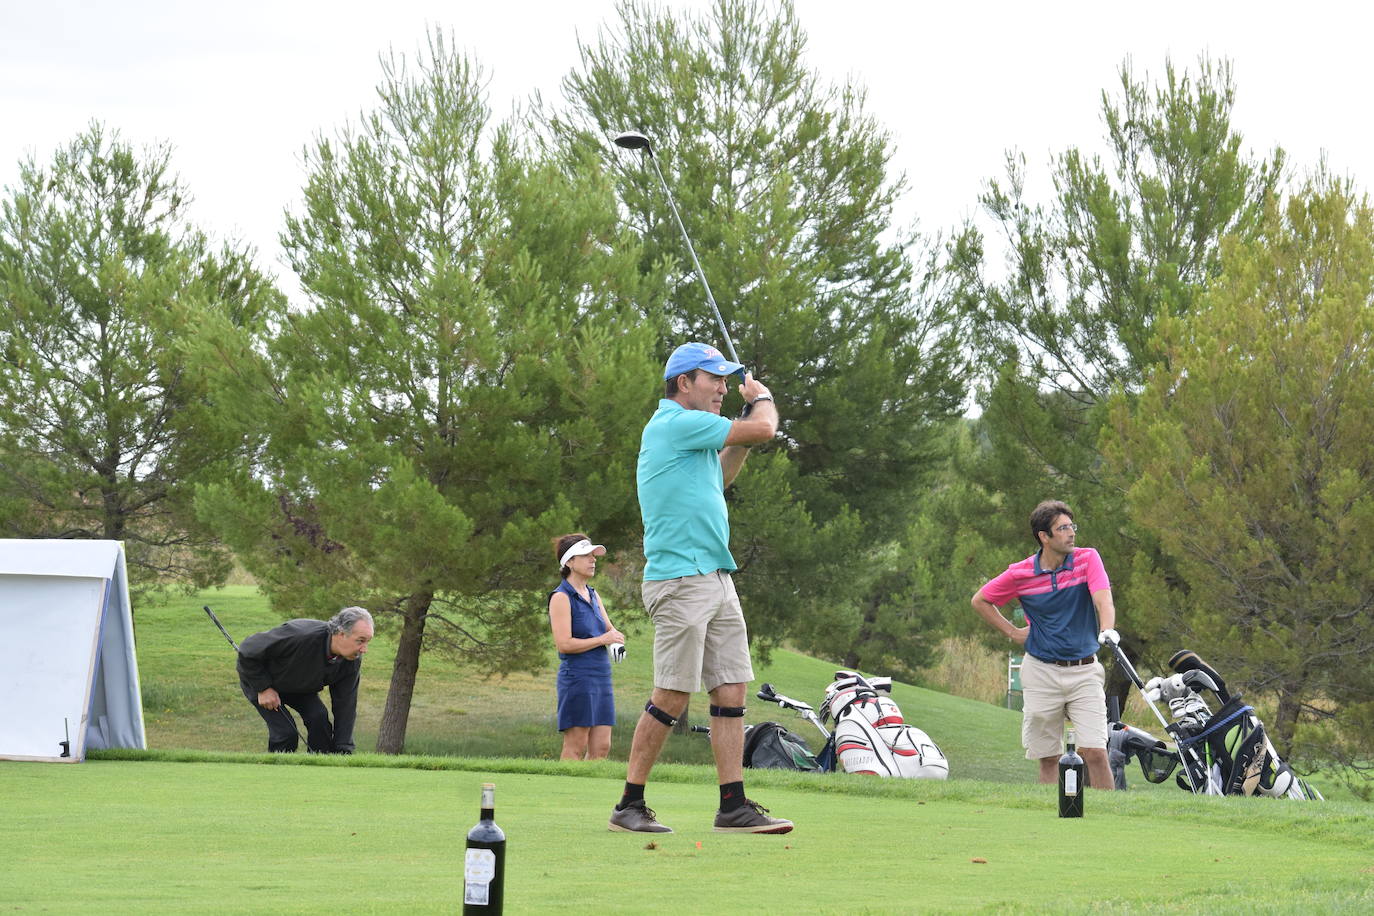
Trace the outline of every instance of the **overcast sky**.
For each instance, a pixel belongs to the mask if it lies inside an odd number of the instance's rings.
[[[387,1],[382,3],[242,0],[224,4],[130,0],[99,2],[0,0],[0,185],[15,186],[20,158],[33,153],[42,162],[96,118],[138,145],[167,140],[174,146],[173,166],[197,198],[193,218],[209,234],[253,243],[262,266],[284,274],[277,242],[284,208],[297,202],[303,182],[299,151],[319,132],[331,133],[374,103],[379,53],[390,47],[412,53],[423,43],[427,24],[443,25],[488,71],[493,109],[499,115],[535,90],[557,99],[561,77],[577,64],[577,38],[589,41],[614,17],[614,0]],[[1008,147],[1026,152],[1034,175],[1044,176],[1050,154],[1072,144],[1096,149],[1101,137],[1099,96],[1129,54],[1139,72],[1161,73],[1166,55],[1190,67],[1202,52],[1232,60],[1239,92],[1235,118],[1252,150],[1284,146],[1297,173],[1309,169],[1324,151],[1332,168],[1367,189],[1374,170],[1374,121],[1370,114],[1374,72],[1369,23],[1336,2],[1040,2],[887,3],[868,0],[796,0],[799,16],[810,37],[809,64],[828,80],[852,78],[868,88],[871,111],[896,138],[895,166],[907,173],[911,188],[900,215],[929,231],[949,227],[976,213],[976,198],[985,179],[1001,174]],[[709,0],[672,0],[669,7],[701,10]]]

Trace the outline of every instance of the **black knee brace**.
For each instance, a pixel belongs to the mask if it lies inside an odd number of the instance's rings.
[[[743,706],[735,707],[726,707],[711,705],[709,707],[709,715],[712,717],[727,717],[731,718],[744,717],[747,708]]]
[[[676,725],[678,721],[677,717],[672,716],[649,701],[645,705],[644,710],[659,722],[668,727],[672,727]]]

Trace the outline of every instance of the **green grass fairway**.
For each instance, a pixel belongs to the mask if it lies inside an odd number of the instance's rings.
[[[236,640],[282,621],[253,586],[232,586],[136,607],[136,640],[149,748],[255,752],[265,749],[265,728],[239,692],[232,650],[200,608],[208,603]],[[513,757],[556,760],[562,744],[554,724],[556,655],[550,646],[548,667],[540,673],[514,672],[505,677],[483,678],[429,652],[422,657],[406,737],[407,754],[478,758]],[[1020,713],[987,703],[898,683],[892,694],[907,721],[927,731],[949,757],[951,780],[973,779],[1024,784],[1035,781],[1036,765],[1025,760],[1020,743]],[[628,613],[616,616],[629,635],[630,655],[613,669],[618,716],[610,757],[625,761],[634,725],[652,688],[651,633]],[[359,752],[373,751],[394,660],[395,633],[384,620],[364,662],[355,737]],[[778,650],[767,665],[756,659],[754,691],[762,681],[772,682],[779,692],[816,706],[838,663]],[[789,712],[749,696],[746,724],[770,720],[783,723],[819,750],[822,742],[816,729]],[[710,741],[698,734],[671,735],[660,760],[667,763],[710,764]],[[1127,776],[1133,792],[1181,794],[1171,780],[1160,787],[1146,783],[1134,763]],[[1329,799],[1349,799],[1355,796],[1337,781],[1318,777],[1316,783]],[[688,717],[693,723],[705,723],[705,696],[697,695]],[[1157,722],[1137,719],[1132,723],[1162,735]]]
[[[649,789],[649,802],[678,833],[658,838],[608,832],[605,822],[621,788],[630,732],[652,681],[648,634],[629,628],[631,656],[615,670],[620,723],[608,762],[560,762],[553,720],[555,659],[545,672],[484,679],[428,654],[422,661],[403,757],[265,756],[263,725],[238,692],[231,651],[200,608],[208,602],[237,638],[280,622],[254,588],[231,588],[136,608],[136,636],[150,752],[100,752],[78,765],[0,762],[0,912],[359,913],[456,912],[461,895],[463,836],[476,818],[480,783],[496,782],[498,820],[509,836],[508,912],[739,913],[878,913],[995,911],[1366,912],[1374,908],[1374,839],[1365,804],[1343,800],[1320,804],[1192,797],[1170,785],[1148,786],[1134,769],[1129,793],[1090,793],[1082,821],[1057,819],[1052,788],[1038,786],[1019,746],[1019,713],[899,683],[893,692],[906,717],[933,735],[951,759],[951,780],[939,783],[752,770],[745,776],[750,795],[801,826],[782,837],[716,835],[709,829],[717,798],[708,740],[696,735],[672,736]],[[364,663],[357,742],[361,753],[372,749],[390,674],[395,638],[383,627]],[[815,704],[836,665],[780,651],[755,673],[784,693]],[[818,746],[815,730],[776,707],[750,699],[748,721],[780,720]]]
[[[606,831],[605,820],[620,788],[620,765],[610,762],[576,767],[558,762],[298,757],[268,766],[256,755],[225,763],[203,754],[200,761],[94,759],[78,765],[0,762],[0,842],[5,850],[3,912],[453,913],[460,898],[463,836],[475,819],[480,782],[497,784],[497,820],[508,834],[507,912],[727,913],[996,911],[1367,912],[1374,904],[1374,838],[1364,806],[1352,803],[1308,805],[1146,793],[1091,794],[1083,820],[1059,820],[1049,789],[968,780],[936,784],[773,772],[750,774],[751,794],[800,826],[787,836],[733,836],[710,832],[716,792],[709,767],[666,766],[650,789],[650,802],[677,833],[656,839]]]
[[[136,638],[149,747],[254,752],[266,749],[265,727],[240,694],[231,649],[200,608],[208,603],[236,640],[282,622],[253,587],[206,590],[195,596],[174,596],[136,609]],[[554,726],[556,657],[550,642],[549,665],[542,673],[511,672],[507,677],[482,678],[430,653],[422,657],[406,738],[407,753],[449,756],[558,758],[562,740]],[[1022,781],[1034,778],[1034,765],[1024,760],[1019,741],[1020,713],[984,703],[898,683],[893,694],[907,719],[927,731],[950,757],[953,776]],[[624,761],[635,722],[652,689],[651,631],[627,624],[630,650],[626,661],[614,668],[618,718],[611,755]],[[359,751],[373,751],[394,660],[395,634],[385,620],[364,661],[355,739]],[[834,663],[777,650],[769,664],[756,663],[756,684],[770,680],[779,692],[816,705],[838,666]],[[750,696],[746,722],[780,721],[820,750],[819,732],[792,714]],[[662,759],[669,763],[710,763],[710,742],[702,735],[672,736]],[[704,694],[696,696],[688,717],[694,723],[706,723]]]
[[[255,752],[266,749],[265,727],[239,693],[232,650],[200,608],[208,603],[236,640],[281,622],[255,588],[242,586],[204,591],[194,596],[174,596],[136,609],[136,638],[149,748]],[[406,739],[406,753],[437,756],[558,758],[562,740],[554,726],[556,655],[550,646],[548,667],[541,673],[514,672],[505,677],[482,678],[430,653],[422,656]],[[892,694],[907,720],[927,731],[951,760],[951,778],[1017,782],[1034,781],[1036,766],[1025,760],[1020,744],[1020,713],[986,703],[897,683]],[[618,718],[611,753],[613,759],[626,760],[634,724],[652,689],[651,632],[626,613],[629,657],[614,668]],[[394,660],[395,634],[384,622],[364,661],[355,739],[360,752],[373,750]],[[766,666],[756,660],[754,691],[762,681],[771,681],[779,692],[817,706],[838,664],[779,650]],[[749,696],[746,722],[779,721],[820,750],[820,733],[793,714]],[[669,763],[708,764],[712,758],[708,739],[700,735],[671,735],[661,759]],[[697,695],[688,717],[694,723],[705,723],[705,695]],[[1131,777],[1132,787],[1147,791],[1179,792],[1176,788],[1147,786],[1136,769]]]

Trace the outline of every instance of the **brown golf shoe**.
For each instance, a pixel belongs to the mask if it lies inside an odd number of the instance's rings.
[[[714,832],[742,833],[784,834],[791,831],[794,826],[792,821],[768,816],[768,809],[755,802],[746,799],[742,805],[729,811],[717,811],[714,822]]]
[[[658,822],[654,811],[640,801],[621,809],[613,809],[608,826],[609,830],[614,831],[650,833],[673,833],[670,828]]]

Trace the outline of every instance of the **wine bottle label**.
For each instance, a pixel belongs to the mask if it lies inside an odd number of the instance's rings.
[[[1064,792],[1066,796],[1074,796],[1078,795],[1077,774],[1075,770],[1069,769],[1064,772]]]
[[[464,904],[485,905],[489,903],[490,882],[495,878],[496,868],[496,858],[493,850],[470,848],[466,850],[465,863]]]
[[[484,882],[482,883],[475,883],[470,881],[465,883],[464,888],[464,904],[484,906],[489,905],[489,884]]]
[[[495,878],[496,870],[496,859],[495,854],[492,850],[486,849],[468,848],[466,852],[465,861],[465,882],[487,884]]]

